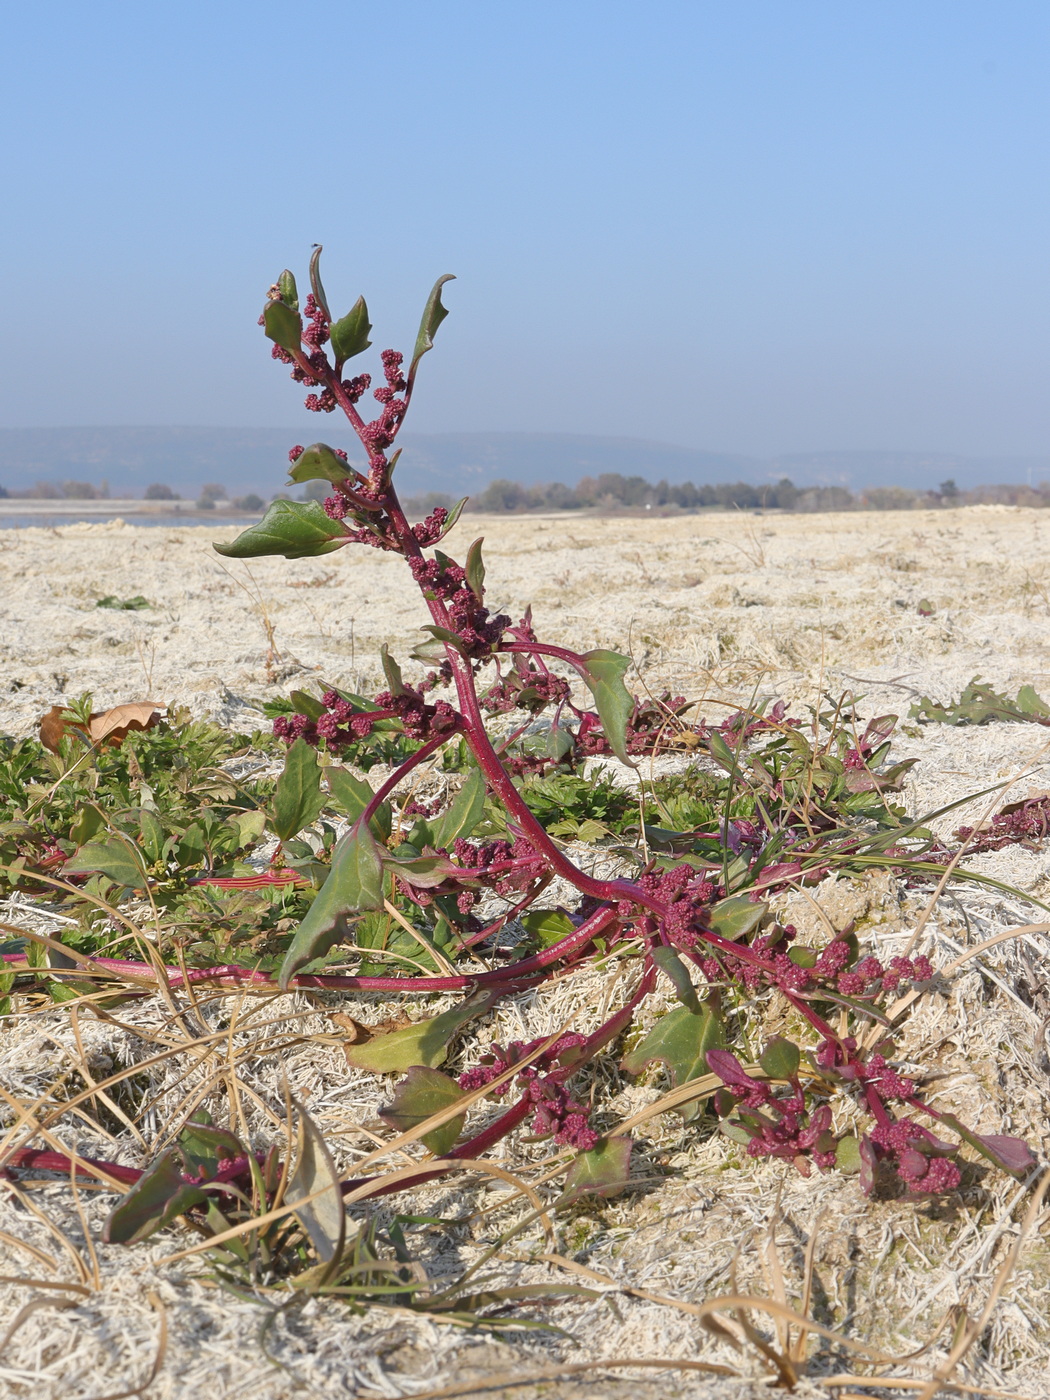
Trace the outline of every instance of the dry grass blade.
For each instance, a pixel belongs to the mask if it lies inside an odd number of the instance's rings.
[[[572,1363],[527,1371],[501,1372],[477,1381],[458,1383],[425,1392],[412,1391],[412,1400],[451,1400],[455,1397],[481,1393],[485,1391],[538,1383],[607,1370],[636,1368],[640,1369],[677,1370],[736,1378],[740,1374],[729,1366],[692,1360],[664,1358],[609,1358],[590,1362]]]
[[[78,1307],[77,1298],[53,1297],[38,1297],[27,1302],[18,1312],[0,1341],[0,1357],[5,1354],[9,1345],[21,1326],[34,1312],[47,1307],[66,1309]]]
[[[920,1400],[934,1400],[937,1390],[948,1383],[953,1372],[984,1330],[1017,1263],[1023,1243],[1037,1221],[1050,1184],[1050,1172],[1044,1170],[1041,1182],[1030,1203],[1017,1235],[996,1276],[992,1289],[979,1317],[974,1323],[964,1329],[945,1361],[920,1395]]]

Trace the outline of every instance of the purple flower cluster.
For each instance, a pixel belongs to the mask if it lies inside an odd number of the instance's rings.
[[[535,1108],[531,1130],[540,1137],[553,1137],[556,1143],[584,1151],[591,1150],[599,1140],[599,1134],[589,1126],[589,1107],[573,1099],[560,1080],[567,1072],[566,1067],[554,1068],[564,1054],[585,1045],[585,1038],[580,1034],[568,1033],[559,1038],[544,1054],[521,1070],[516,1079]],[[512,1042],[505,1051],[496,1042],[478,1065],[460,1074],[458,1082],[461,1088],[470,1092],[491,1083],[534,1051],[543,1041],[539,1039],[528,1042]],[[510,1081],[494,1091],[497,1097],[503,1097]]]
[[[793,1161],[807,1175],[806,1158],[811,1157],[820,1170],[829,1170],[836,1165],[835,1140],[831,1132],[832,1111],[826,1104],[808,1111],[804,1093],[796,1079],[792,1081],[787,1095],[776,1095],[770,1085],[747,1074],[737,1058],[728,1051],[714,1050],[707,1055],[709,1067],[725,1081],[726,1089],[720,1092],[720,1111],[725,1118],[734,1107],[738,1117],[733,1123],[748,1136],[747,1151],[750,1156],[774,1156]]]
[[[1050,797],[1043,796],[1010,805],[993,817],[990,826],[978,829],[965,826],[957,830],[955,838],[961,842],[970,841],[969,854],[998,850],[1013,843],[1030,844],[1044,840],[1050,833]]]

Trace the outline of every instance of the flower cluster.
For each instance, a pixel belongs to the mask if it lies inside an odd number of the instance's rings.
[[[831,1131],[832,1116],[830,1107],[825,1104],[809,1111],[805,1096],[797,1078],[791,1081],[787,1094],[777,1094],[770,1085],[747,1074],[737,1058],[728,1051],[708,1051],[708,1064],[727,1086],[717,1096],[720,1116],[727,1121],[731,1112],[735,1117],[727,1124],[746,1139],[749,1156],[773,1156],[793,1161],[807,1175],[806,1158],[811,1158],[822,1171],[836,1166],[836,1143]]]
[[[542,1055],[521,1070],[515,1079],[535,1108],[532,1123],[532,1131],[540,1137],[553,1137],[556,1143],[584,1151],[591,1150],[599,1141],[599,1134],[589,1126],[589,1107],[573,1099],[560,1081],[568,1071],[566,1066],[557,1067],[560,1059],[568,1053],[585,1045],[584,1036],[570,1033],[562,1036]],[[513,1066],[529,1056],[543,1041],[538,1039],[530,1042],[512,1042],[505,1051],[495,1042],[479,1064],[461,1074],[458,1081],[461,1088],[468,1091],[490,1084]],[[503,1097],[509,1086],[509,1081],[494,1090],[496,1097]]]
[[[1008,805],[1004,810],[994,815],[989,825],[979,828],[964,826],[955,831],[956,839],[962,842],[970,841],[969,854],[998,850],[1013,843],[1027,844],[1043,840],[1050,834],[1050,797],[1043,796]]]

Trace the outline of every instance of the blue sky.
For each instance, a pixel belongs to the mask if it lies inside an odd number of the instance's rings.
[[[181,0],[174,6],[60,0],[49,5],[8,7],[4,22],[3,257],[7,286],[0,425],[179,424],[316,427],[254,325],[266,287],[285,264],[303,272],[313,241],[324,242],[329,298],[343,308],[364,291],[376,326],[375,349],[410,346],[423,299],[438,273],[457,273],[445,297],[452,312],[425,367],[410,424],[416,431],[523,430],[624,434],[706,448],[762,453],[848,448],[1035,454],[1050,453],[1050,165],[1050,6],[1018,0],[651,0],[645,5],[609,0],[404,0],[396,6]]]

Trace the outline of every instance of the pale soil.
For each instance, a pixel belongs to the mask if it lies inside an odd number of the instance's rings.
[[[712,515],[667,519],[466,517],[449,547],[460,556],[472,536],[484,534],[490,599],[516,614],[530,601],[543,640],[630,650],[646,686],[701,698],[708,719],[752,694],[783,696],[798,714],[822,692],[857,691],[864,714],[906,713],[916,692],[947,701],[976,673],[1011,693],[1026,682],[1050,696],[1050,519],[1045,512],[982,506],[953,512],[775,517]],[[28,734],[48,706],[91,689],[97,708],[151,696],[250,730],[264,723],[251,701],[323,679],[364,691],[379,685],[378,643],[405,657],[424,618],[403,564],[364,548],[314,560],[221,561],[208,542],[231,531],[110,524],[0,532],[0,733]],[[260,1311],[192,1281],[188,1266],[150,1263],[190,1242],[174,1230],[132,1251],[96,1246],[103,1286],[68,1312],[42,1308],[24,1317],[0,1358],[0,1381],[13,1395],[98,1396],[139,1384],[150,1369],[160,1307],[169,1315],[168,1354],[150,1397],[324,1395],[407,1395],[490,1373],[613,1356],[700,1358],[763,1374],[754,1354],[740,1356],[683,1312],[619,1293],[546,1312],[571,1335],[497,1342],[380,1311],[350,1319],[335,1303],[313,1304],[278,1321],[266,1345],[287,1372],[265,1360],[257,1338]],[[780,1192],[785,1219],[775,1232],[790,1294],[796,1297],[802,1248],[817,1227],[815,1317],[901,1356],[930,1337],[950,1305],[978,1314],[1024,1210],[1016,1182],[980,1172],[951,1204],[863,1199],[854,1182],[835,1176],[811,1180],[741,1157],[733,1145],[666,1116],[643,1128],[636,1164],[672,1174],[624,1200],[579,1209],[560,1227],[559,1251],[628,1285],[695,1302],[730,1291],[729,1265],[740,1246],[740,1288],[768,1294],[757,1249]],[[943,1073],[937,1099],[983,1132],[1020,1132],[1041,1155],[1048,1148],[1045,1020],[1050,1004],[1046,934],[1040,929],[989,949],[936,987],[911,1022],[903,1044]],[[285,1071],[348,1163],[364,1149],[358,1125],[375,1122],[376,1082],[349,1070],[327,1017],[291,1000],[244,1006],[237,1076],[273,1112]],[[1002,723],[977,730],[909,726],[896,745],[900,756],[919,755],[905,798],[916,814],[1011,778],[1014,797],[1047,787],[1046,730]],[[1050,1389],[1050,1255],[1041,1225],[966,1375],[972,1383],[1038,1396]],[[915,927],[928,896],[879,877],[864,886],[839,883],[792,900],[792,919],[817,933],[853,920],[881,955],[898,951]],[[0,1041],[0,1087],[25,1102],[45,1092],[79,1051],[66,1014],[58,1010],[20,1021]],[[995,932],[1048,917],[1022,897],[967,889],[939,905],[921,944],[941,967]],[[582,1030],[599,1014],[603,983],[573,979],[504,1009],[480,1037],[546,1033],[572,1016]],[[152,1054],[168,1013],[156,1002],[121,1011],[126,1030],[81,1016],[79,1030],[88,1061],[130,1063]],[[0,1205],[0,1229],[54,1257],[53,1269],[0,1235],[0,1274],[75,1279],[70,1252],[17,1202]],[[748,1395],[765,1389],[673,1373],[547,1384],[544,1395]],[[1013,849],[972,864],[1050,903],[1050,852]],[[412,1240],[432,1265],[470,1258],[505,1222],[483,1215],[448,1243],[419,1231]],[[182,1083],[185,1059],[156,1070],[149,1091],[167,1093],[144,1127],[151,1144],[211,1063]],[[255,1056],[252,1023],[298,1005],[308,1039]],[[401,1208],[454,1215],[492,1204],[497,1193],[434,1188]],[[68,1185],[60,1182],[29,1193],[85,1252]],[[622,1118],[656,1098],[654,1083],[618,1086],[613,1110]],[[145,594],[155,606],[141,613],[95,609],[97,597]],[[35,1293],[0,1281],[0,1329]],[[941,819],[945,834],[1007,798],[999,794]],[[81,1122],[58,1126],[84,1152],[108,1152]],[[254,1132],[275,1131],[249,1095],[241,1106]],[[546,1265],[521,1262],[515,1282],[549,1281]],[[501,1162],[513,1170],[546,1148],[511,1148]],[[88,1216],[101,1219],[113,1198],[85,1198]],[[213,1026],[230,1010],[226,1000],[199,1012]],[[511,1249],[525,1259],[537,1236],[528,1233]],[[32,916],[10,904],[2,916],[9,925]],[[925,1358],[897,1374],[929,1375]],[[354,1013],[377,1020],[384,1008],[367,1004]],[[139,1164],[145,1155],[129,1144],[122,1159]]]

